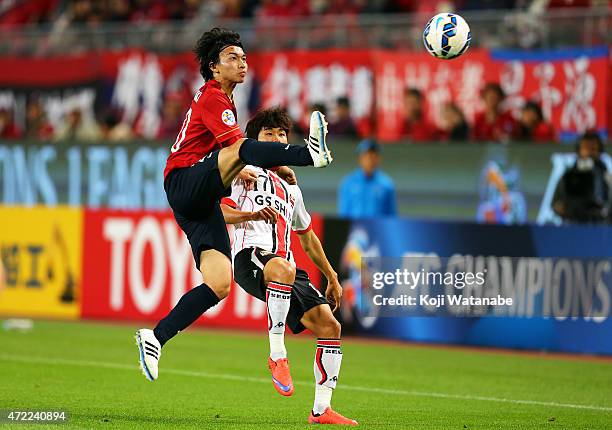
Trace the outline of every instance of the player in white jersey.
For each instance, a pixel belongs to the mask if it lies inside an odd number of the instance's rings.
[[[308,329],[318,337],[314,362],[315,386],[315,398],[313,408],[308,419],[310,423],[357,425],[356,421],[346,418],[331,409],[331,398],[337,382],[342,358],[340,343],[341,325],[334,317],[330,302],[337,309],[341,298],[342,291],[335,272],[326,257],[321,244],[311,227],[311,218],[306,210],[300,189],[297,185],[289,185],[272,170],[247,165],[257,176],[256,184],[248,187],[241,179],[234,180],[230,197],[222,200],[221,206],[226,222],[234,225],[232,253],[234,265],[234,280],[248,293],[266,302],[270,345],[270,354],[268,361],[274,387],[281,395],[290,396],[294,391],[284,343],[284,332],[287,324],[295,334]],[[259,111],[246,126],[246,137],[278,142],[286,145],[291,122],[285,111],[278,108]],[[297,232],[302,248],[327,279],[328,284],[325,295],[313,286],[306,272],[296,267],[290,248],[291,230]]]

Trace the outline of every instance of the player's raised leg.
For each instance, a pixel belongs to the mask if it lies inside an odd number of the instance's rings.
[[[317,343],[314,364],[315,386],[315,396],[313,408],[307,421],[312,424],[327,424],[358,425],[357,421],[347,418],[336,412],[331,407],[331,398],[337,383],[343,355],[341,349],[341,326],[332,313],[329,305],[319,305],[305,312],[301,320],[302,324],[317,336]]]
[[[244,166],[248,164],[265,168],[280,166],[303,166],[326,167],[334,160],[327,146],[327,123],[323,114],[315,110],[311,115],[309,139],[305,141],[308,145],[280,145],[276,142],[259,141],[251,138],[241,139],[231,146],[222,149],[219,153],[218,164],[221,177],[224,185],[229,186]]]
[[[291,378],[284,338],[287,317],[290,307],[292,287],[295,280],[296,270],[286,259],[275,257],[266,263],[264,269],[264,281],[266,285],[266,302],[270,348],[270,355],[268,359],[268,365],[271,372],[274,387],[282,396],[291,396],[294,391],[294,386]]]
[[[136,336],[137,343],[140,350],[140,365],[145,376],[152,381],[156,380],[158,376],[158,363],[161,356],[161,349],[165,343],[194,322],[205,312],[227,296],[229,292],[231,280],[231,264],[228,256],[214,249],[210,249],[200,253],[200,272],[202,273],[203,283],[184,294],[169,314],[158,323],[154,330],[144,329],[138,330]]]

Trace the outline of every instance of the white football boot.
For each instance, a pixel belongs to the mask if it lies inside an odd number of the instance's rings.
[[[306,142],[315,167],[319,168],[328,166],[333,160],[330,152],[326,145],[327,127],[327,123],[323,114],[318,111],[313,111],[311,115],[309,136]]]
[[[149,381],[155,381],[158,377],[158,363],[161,356],[161,345],[155,336],[153,330],[147,329],[139,329],[136,333],[136,340],[139,350],[139,361],[142,372]]]

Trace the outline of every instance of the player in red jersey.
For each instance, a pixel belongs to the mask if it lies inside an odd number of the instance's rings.
[[[201,35],[194,50],[205,83],[196,93],[168,158],[164,174],[164,189],[177,222],[188,238],[196,265],[202,274],[203,283],[185,294],[167,316],[158,323],[154,330],[140,329],[136,334],[141,368],[146,378],[152,381],[158,378],[158,363],[163,345],[180,331],[184,330],[206,311],[227,296],[232,278],[230,244],[220,204],[220,199],[230,194],[232,180],[240,174],[243,179],[250,180],[250,173],[241,171],[247,164],[267,168],[287,165],[325,167],[333,161],[326,145],[327,126],[321,112],[312,112],[309,137],[305,146],[287,145],[281,146],[276,143],[244,138],[237,124],[236,111],[232,98],[233,88],[244,81],[248,68],[245,54],[238,34],[228,30],[215,28]]]

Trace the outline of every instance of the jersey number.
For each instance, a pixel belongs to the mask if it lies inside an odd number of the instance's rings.
[[[187,129],[191,118],[192,111],[191,107],[187,112],[181,129],[178,135],[174,144],[171,149],[171,153],[177,152],[180,148],[183,141],[185,140],[186,134]]]

